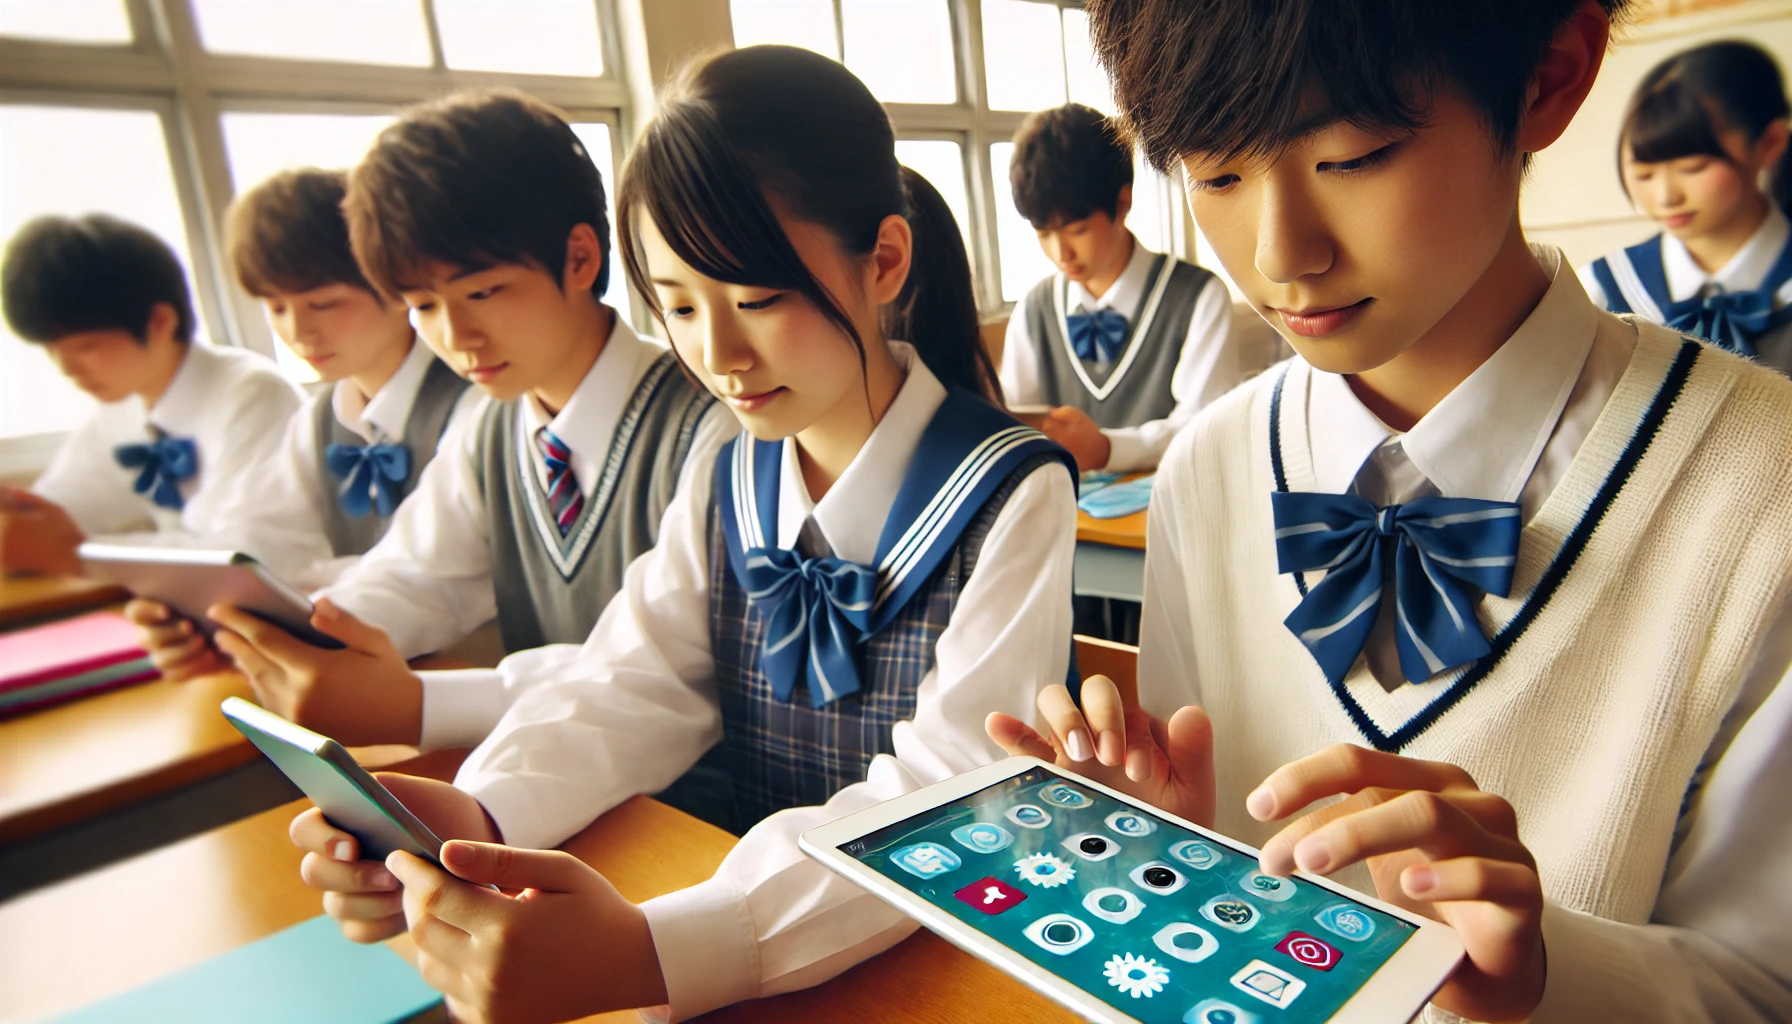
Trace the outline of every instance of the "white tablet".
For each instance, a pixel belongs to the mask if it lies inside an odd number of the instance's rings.
[[[1453,930],[1315,876],[1278,878],[1258,872],[1258,851],[1032,758],[1016,756],[867,809],[802,834],[802,850],[956,944],[1091,1020],[1151,1024],[1256,1024],[1327,1021],[1394,1024],[1410,1020],[1456,967],[1464,952]]]
[[[204,613],[215,603],[228,603],[276,625],[311,645],[339,650],[344,644],[310,626],[313,605],[305,595],[283,582],[250,555],[233,551],[127,546],[87,542],[77,549],[88,575],[119,584],[137,596],[157,600],[191,621],[209,637],[217,627]]]

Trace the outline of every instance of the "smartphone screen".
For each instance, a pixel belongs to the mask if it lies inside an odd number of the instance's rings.
[[[1405,921],[1302,880],[1260,874],[1255,855],[1194,832],[1040,767],[843,845],[845,852],[962,922],[1121,1012],[1151,1024],[1241,1024],[1327,1020],[1418,930]]]

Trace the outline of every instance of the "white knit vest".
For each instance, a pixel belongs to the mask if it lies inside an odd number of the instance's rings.
[[[1511,599],[1485,597],[1478,612],[1494,644],[1493,662],[1386,693],[1360,658],[1342,686],[1389,749],[1461,766],[1485,789],[1510,800],[1551,901],[1626,924],[1646,922],[1660,886],[1682,801],[1792,579],[1792,382],[1768,370],[1650,324],[1639,324],[1636,353],[1563,479],[1523,531]],[[1280,367],[1207,409],[1167,456],[1155,486],[1185,511],[1178,525],[1198,689],[1215,726],[1220,831],[1260,845],[1278,829],[1252,820],[1242,807],[1244,796],[1276,767],[1338,742],[1373,745],[1283,620],[1301,599],[1294,578],[1277,574],[1269,493],[1276,487],[1270,448],[1270,409]],[[1304,424],[1308,367],[1295,360],[1281,386],[1279,444],[1288,490],[1316,490]],[[1183,682],[1145,678],[1143,704],[1162,715],[1190,698]],[[1373,892],[1361,866],[1338,879]],[[1398,729],[1429,711],[1408,736]],[[1634,328],[1609,321],[1600,330]]]

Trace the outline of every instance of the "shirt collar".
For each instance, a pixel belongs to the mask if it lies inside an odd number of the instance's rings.
[[[1132,319],[1136,316],[1145,292],[1152,264],[1158,254],[1144,245],[1134,236],[1132,254],[1121,274],[1099,299],[1091,295],[1081,282],[1069,282],[1067,311],[1073,312],[1080,306],[1089,312],[1099,308],[1112,308]]]
[[[1792,225],[1776,203],[1769,203],[1768,216],[1745,244],[1718,272],[1708,274],[1693,258],[1682,241],[1673,235],[1663,233],[1662,258],[1671,302],[1682,302],[1702,294],[1708,289],[1725,293],[1749,292],[1759,289],[1792,236]]]
[[[172,437],[192,437],[200,428],[214,390],[213,385],[226,358],[197,340],[186,343],[186,351],[177,370],[157,402],[146,413],[146,421]]]
[[[635,385],[660,350],[638,336],[618,313],[614,315],[608,340],[564,407],[551,417],[532,392],[525,394],[522,409],[531,439],[545,425],[576,455],[601,465]]]
[[[1553,281],[1536,308],[1504,344],[1400,439],[1405,455],[1442,496],[1502,501],[1518,500],[1578,380],[1598,326],[1598,313],[1558,249],[1533,245],[1533,253]],[[1322,492],[1343,493],[1349,489],[1370,454],[1393,435],[1356,397],[1342,376],[1314,370],[1308,424],[1316,483]]]
[[[863,565],[872,565],[889,514],[926,429],[945,400],[946,390],[907,343],[889,342],[890,350],[908,374],[892,403],[852,462],[819,503],[812,501],[803,480],[794,437],[785,439],[780,479],[777,544],[782,549],[795,550],[806,523],[811,517],[833,556]]]
[[[351,377],[338,381],[332,392],[332,410],[339,423],[369,442],[384,441],[403,443],[406,424],[425,376],[434,360],[434,352],[414,336],[405,359],[387,382],[370,398],[364,395]]]

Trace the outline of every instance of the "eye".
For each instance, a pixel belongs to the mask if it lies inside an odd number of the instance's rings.
[[[693,315],[694,311],[693,307],[687,305],[670,308],[665,311],[665,316],[671,319],[686,319]]]
[[[482,301],[490,298],[503,289],[503,285],[494,285],[489,287],[472,292],[467,295],[468,299],[474,301]]]
[[[1189,178],[1188,185],[1190,191],[1206,193],[1215,193],[1223,191],[1242,180],[1238,174],[1226,174],[1210,178],[1202,179]]]
[[[409,302],[409,309],[414,313],[426,313],[434,310],[436,303],[428,301]]]
[[[766,309],[776,304],[784,298],[786,293],[778,293],[764,299],[751,302],[744,302],[736,304],[739,309],[752,311]]]
[[[1323,161],[1318,164],[1317,170],[1348,174],[1363,172],[1386,163],[1398,145],[1391,143],[1362,156],[1347,161]]]
[[[340,305],[340,300],[328,300],[324,301],[310,303],[309,307],[314,311],[320,312],[334,309]]]

